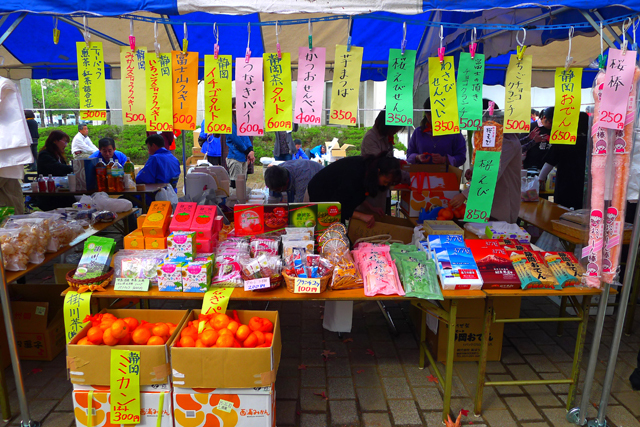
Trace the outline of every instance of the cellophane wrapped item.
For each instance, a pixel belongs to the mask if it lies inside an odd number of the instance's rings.
[[[126,278],[149,279],[150,283],[158,283],[157,272],[158,268],[168,254],[167,250],[121,250],[114,255],[114,274],[116,278]]]
[[[279,236],[252,236],[250,243],[250,251],[251,257],[257,257],[263,255],[273,256],[277,256],[279,252],[279,248],[280,240]]]
[[[51,239],[51,235],[49,227],[50,219],[30,217],[27,215],[25,216],[15,217],[11,217],[4,223],[4,228],[9,229],[18,229],[23,231],[27,235],[31,235],[35,240],[35,245],[29,255],[29,262],[35,264],[39,264],[44,261],[46,251]]]
[[[242,270],[242,262],[239,261],[240,257],[239,255],[217,255],[214,270],[214,276],[212,282],[212,286],[217,287],[243,287]],[[246,255],[245,262],[249,261],[248,255]]]
[[[364,283],[360,274],[350,253],[346,253],[341,257],[333,258],[335,265],[333,269],[333,273],[332,280],[330,285],[332,290],[342,290],[362,288],[364,287]]]
[[[393,252],[393,244],[391,250],[391,255],[395,263],[403,285],[406,296],[425,299],[444,300],[438,280],[435,261],[428,259],[427,254],[423,251],[413,247],[414,251],[408,252]]]
[[[395,264],[391,258],[389,245],[361,244],[357,250],[352,251],[356,265],[362,276],[364,281],[364,291],[366,296],[373,296],[378,294],[387,295],[392,295],[396,294],[402,296],[405,294],[399,279],[397,269]]]
[[[26,270],[31,255],[35,248],[38,239],[30,233],[22,229],[0,229],[0,245],[2,252],[4,269],[11,271],[15,271]]]

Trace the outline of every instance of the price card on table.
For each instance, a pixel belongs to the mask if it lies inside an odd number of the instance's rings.
[[[295,278],[294,287],[294,293],[313,293],[320,294],[320,278]]]
[[[431,103],[431,120],[433,128],[433,136],[452,134],[456,134],[460,132],[456,87],[454,63],[453,56],[445,56],[442,64],[437,56],[429,58],[428,66],[429,70],[429,88]]]
[[[111,422],[118,424],[140,424],[140,385],[139,381],[140,367],[140,352],[124,350],[119,350],[111,349],[110,372],[111,412]]]
[[[623,54],[621,50],[615,49],[609,49],[607,65],[604,82],[602,86],[602,95],[599,112],[599,117],[596,118],[598,126],[610,129],[623,129],[626,120],[627,102],[631,89],[635,67],[637,52],[633,50],[628,50]]]
[[[288,131],[292,130],[292,111],[291,66],[290,53],[282,51],[280,59],[277,53],[267,53],[263,54],[265,82],[264,80],[265,92],[265,118],[267,131]]]
[[[136,47],[136,51],[132,51],[129,46],[120,46],[121,75],[121,96],[123,107],[123,123],[126,125],[145,125],[146,96],[146,47]]]
[[[297,85],[294,116],[294,122],[301,124],[320,125],[322,116],[325,68],[326,64],[326,48],[322,47],[314,47],[312,50],[307,47],[299,47]]]
[[[343,45],[336,45],[335,54],[335,69],[334,69],[332,90],[330,124],[338,124],[355,126],[357,121],[360,80],[362,66],[363,52],[363,47],[351,46],[350,51],[347,51],[347,46]]]
[[[114,289],[117,291],[138,291],[145,292],[149,290],[150,283],[149,279],[119,278],[115,278],[115,284]]]
[[[507,70],[505,86],[505,100],[504,133],[520,133],[529,132],[530,128],[531,88],[532,55],[524,55],[520,61],[515,54],[511,56]]]
[[[472,59],[471,53],[461,52],[460,56],[457,83],[457,88],[458,110],[460,122],[460,129],[477,131],[482,123],[482,92],[485,67],[485,55],[476,53]]]
[[[492,207],[500,162],[501,151],[477,151],[476,155],[471,184],[464,220],[468,222],[487,222],[491,214]]]
[[[84,320],[87,315],[90,315],[90,304],[91,292],[79,293],[70,290],[65,296],[64,305],[64,317],[66,342],[69,342],[85,325]]]
[[[103,46],[101,42],[92,42],[88,45],[84,42],[76,42],[79,90],[80,94],[80,118],[84,120],[106,120],[106,110],[102,111],[95,111],[96,108],[106,109],[106,92],[105,73],[103,55]],[[89,109],[94,111],[88,111],[83,109]]]
[[[263,62],[262,58],[255,58],[251,57],[247,63],[244,58],[236,58],[236,113],[238,130],[238,135],[247,136],[260,136],[264,134],[264,109],[263,86],[263,76],[262,72]]]
[[[205,113],[204,115],[205,127],[204,133],[211,133],[232,134],[232,59],[231,55],[219,55],[217,61],[213,55],[205,55],[205,74],[204,79]]]
[[[416,50],[405,50],[404,53],[399,49],[390,49],[388,64],[388,72],[386,96],[386,110],[385,125],[391,125],[404,126],[413,124],[413,86],[416,54]]]
[[[550,144],[563,144],[576,145],[577,129],[579,119],[581,99],[581,94],[582,68],[557,68],[555,72],[555,111],[553,119],[550,140]]]
[[[244,290],[247,291],[251,291],[261,289],[265,289],[270,287],[270,279],[268,278],[259,278],[261,279],[245,280],[244,283]]]

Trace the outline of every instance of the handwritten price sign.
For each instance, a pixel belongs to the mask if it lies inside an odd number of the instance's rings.
[[[231,295],[233,291],[233,288],[217,288],[207,291],[204,295],[202,310],[201,309],[202,314],[217,314],[226,312],[228,303]]]
[[[355,125],[356,121],[363,53],[363,47],[352,46],[348,53],[345,45],[336,45],[335,56],[335,65],[332,89],[330,124]]]
[[[82,293],[80,294],[74,291],[70,291],[65,295],[64,306],[64,317],[66,342],[69,342],[86,325],[83,322],[86,316],[90,314],[90,304],[91,292]]]
[[[398,125],[403,126],[413,124],[413,86],[416,52],[415,50],[405,50],[403,54],[400,49],[390,49],[388,64],[388,72],[386,98],[387,114],[385,118],[385,124],[390,125]]]
[[[294,287],[294,293],[311,293],[320,294],[320,286],[321,286],[319,278],[295,278]]]
[[[217,60],[213,55],[205,55],[205,76],[204,81],[205,103],[205,133],[213,133],[232,134],[232,59],[231,55],[219,55]]]
[[[140,366],[140,352],[111,349],[110,376],[111,404],[111,421],[120,424],[140,424],[140,386],[139,382]]]
[[[120,50],[121,70],[121,96],[123,108],[125,125],[132,125],[145,124],[146,94],[146,74],[146,47],[137,47],[135,51],[132,51],[129,46],[121,46]]]
[[[308,47],[299,47],[299,52],[298,59],[297,94],[295,104],[295,123],[304,124],[321,124],[321,120],[326,57],[326,48],[322,47],[316,47],[310,50]]]
[[[491,214],[492,205],[494,197],[500,161],[500,151],[477,151],[469,195],[464,220],[470,222],[487,222]]]
[[[265,117],[264,112],[263,64],[263,58],[250,58],[249,62],[245,62],[245,58],[236,58],[236,65],[236,83],[236,113],[238,129],[238,135],[247,136],[259,136],[264,134]]]
[[[460,121],[460,129],[476,131],[481,126],[482,112],[482,96],[483,80],[485,68],[485,55],[476,53],[472,59],[470,53],[462,52],[460,55],[457,85],[458,110]]]
[[[146,104],[145,117],[147,124],[147,130],[152,131],[173,131],[172,106],[172,78],[171,55],[167,54],[162,54],[158,58],[154,52],[147,52],[146,57],[147,64],[146,81]]]
[[[582,68],[557,68],[555,72],[555,112],[550,139],[550,144],[566,144],[575,145],[577,136],[577,128],[579,119],[581,99],[581,92]]]
[[[598,125],[602,128],[615,129],[623,129],[625,124],[627,105],[626,101],[629,97],[632,83],[636,60],[637,52],[633,50],[629,50],[624,54],[619,49],[609,49],[608,60],[605,76],[605,80],[602,86],[602,97],[600,107],[600,117],[596,117]]]
[[[106,120],[106,111],[97,111],[94,109],[106,108],[106,92],[105,75],[103,55],[103,47],[101,42],[91,42],[88,47],[85,42],[76,42],[78,71],[78,77],[80,96],[80,118],[84,120]]]
[[[459,133],[459,122],[455,73],[453,56],[445,56],[442,64],[437,57],[429,58],[428,64],[429,72],[429,87],[431,103],[431,118],[433,125],[433,135],[436,136]]]
[[[523,60],[518,60],[517,55],[511,55],[507,70],[505,86],[505,122],[504,133],[520,133],[529,131],[531,100],[531,85],[532,55],[523,55]]]

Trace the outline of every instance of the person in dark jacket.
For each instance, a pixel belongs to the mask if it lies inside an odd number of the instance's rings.
[[[38,128],[38,124],[35,118],[35,113],[31,110],[25,110],[25,116],[32,141],[30,146],[33,156],[34,160],[30,167],[27,171],[33,172],[37,172],[37,148],[39,136]]]
[[[70,138],[66,133],[54,129],[48,137],[43,148],[38,155],[37,168],[38,172],[45,177],[49,175],[61,177],[73,173],[73,167],[68,164],[64,154],[64,150],[69,143]],[[62,207],[70,207],[75,201],[74,196],[61,196],[52,197],[50,196],[36,198],[36,204],[43,210],[50,210]]]
[[[554,107],[548,107],[541,116],[539,120],[531,124],[530,129],[530,133],[520,139],[522,147],[522,152],[525,156],[523,163],[523,169],[530,169],[534,168],[540,171],[544,164],[544,159],[551,147],[549,142],[554,112]]]

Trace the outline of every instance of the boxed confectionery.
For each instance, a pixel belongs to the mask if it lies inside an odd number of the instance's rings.
[[[264,233],[264,205],[234,205],[234,220],[235,232],[237,236],[255,235]]]
[[[514,224],[495,222],[485,228],[485,235],[491,239],[513,239],[524,244],[530,244],[531,236],[525,229]]]
[[[402,191],[401,196],[401,208],[411,217],[418,217],[421,209],[425,209],[427,212],[436,207],[449,207],[449,202],[455,195],[459,194],[462,171],[461,169],[445,165],[407,165],[402,168],[409,172],[411,181],[410,187],[410,191]]]
[[[207,389],[191,388],[175,388],[173,395],[175,427],[184,427],[218,425],[222,427],[229,426],[254,427],[275,427],[275,390],[273,386],[234,389],[224,388]]]
[[[289,209],[287,204],[271,204],[263,206],[264,218],[264,232],[281,231],[289,225]]]
[[[145,239],[143,233],[141,229],[137,229],[124,237],[124,248],[127,249],[139,250],[140,249],[145,249]]]
[[[443,289],[457,290],[482,289],[483,281],[470,249],[465,247],[449,246],[444,246],[435,250],[435,258],[441,283]]]
[[[196,233],[195,231],[173,231],[168,235],[166,244],[169,258],[182,258],[186,260],[193,259],[196,247],[195,241]]]
[[[209,205],[197,205],[191,225],[190,230],[196,232],[196,240],[211,240],[214,236],[214,229],[217,210],[217,206]]]
[[[464,230],[457,225],[454,221],[442,220],[425,220],[423,223],[423,230],[425,236],[434,235],[464,235]]]
[[[174,214],[169,226],[169,231],[173,232],[178,231],[189,231],[192,224],[197,206],[196,202],[179,202],[176,207]]]
[[[491,247],[473,246],[471,250],[484,283],[482,289],[519,289],[521,285],[520,280],[510,259],[509,253],[500,247]]]
[[[213,347],[209,348],[177,347],[173,342],[171,349],[172,380],[174,387],[187,388],[241,388],[264,387],[269,386],[275,382],[281,355],[281,337],[279,316],[277,311],[254,311],[238,310],[237,314],[242,324],[248,324],[251,318],[257,316],[270,320],[273,324],[273,338],[271,347],[251,348],[221,348]],[[179,329],[180,334],[189,321],[198,319],[201,310],[192,310],[183,324]]]
[[[142,226],[142,230],[145,237],[166,237],[168,234],[168,227],[171,219],[172,207],[170,202],[166,201],[154,201],[150,205],[145,219]]]
[[[146,249],[167,249],[167,238],[165,237],[145,237],[144,240],[145,240],[144,247]]]

